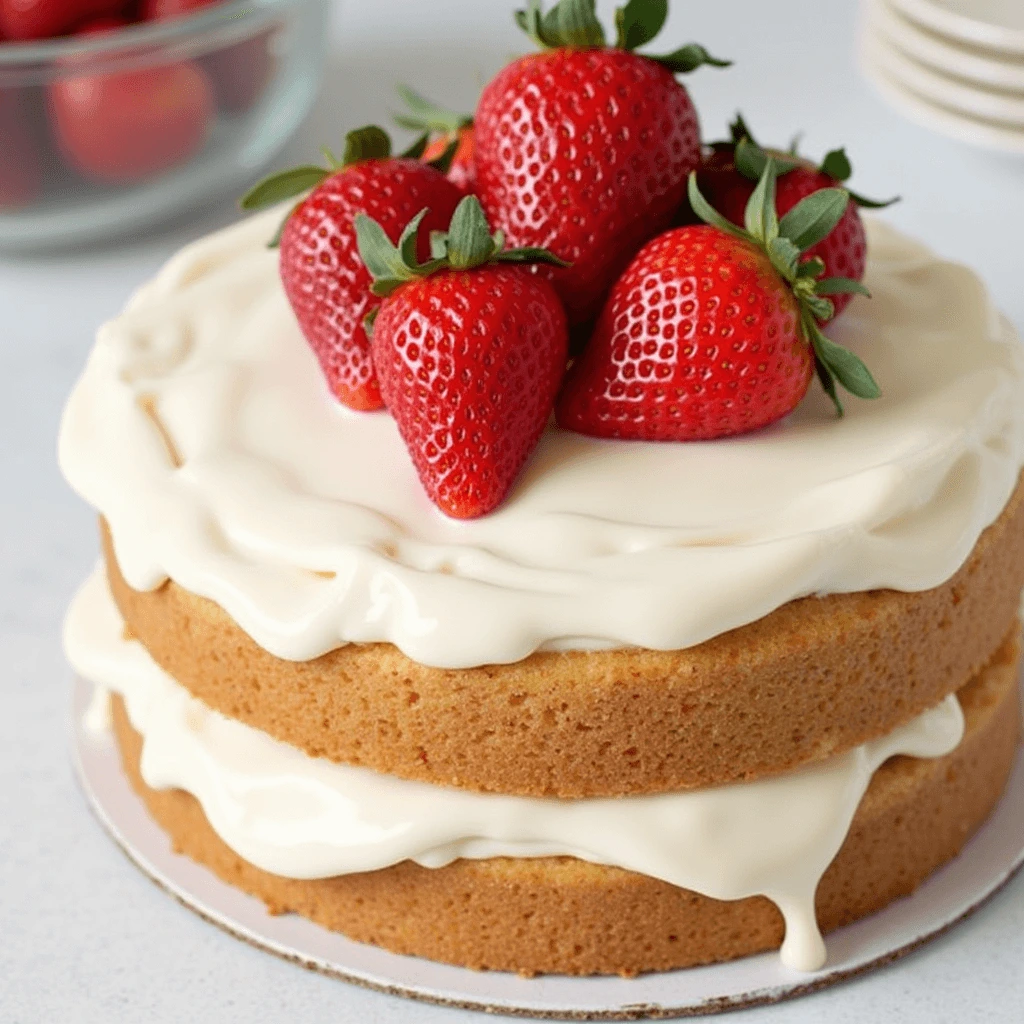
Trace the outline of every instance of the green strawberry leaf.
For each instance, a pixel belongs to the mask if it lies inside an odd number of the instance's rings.
[[[901,197],[897,196],[881,201],[870,199],[848,189],[852,201],[859,207],[871,209],[879,209],[887,207],[900,201]]]
[[[539,46],[545,49],[547,45],[543,38],[543,21],[540,0],[528,0],[528,9],[515,11],[514,17],[517,25]]]
[[[787,238],[781,235],[771,240],[766,247],[770,260],[777,271],[789,282],[793,282],[798,277],[800,250]]]
[[[363,319],[363,329],[368,339],[372,339],[373,331],[375,323],[380,311],[379,304],[368,312]]]
[[[726,233],[745,240],[749,240],[747,234],[712,207],[700,191],[697,181],[696,171],[691,171],[688,180],[688,198],[693,212],[704,222]]]
[[[399,239],[398,248],[401,258],[406,267],[414,270],[418,268],[417,250],[418,234],[420,225],[430,209],[425,206],[408,224],[404,229]]]
[[[819,171],[840,182],[845,182],[852,174],[852,167],[843,147],[832,151],[826,155],[819,167]]]
[[[628,51],[632,51],[646,44],[654,39],[663,27],[668,15],[668,0],[628,0],[625,6],[616,9],[615,16],[617,32],[616,47]]]
[[[347,167],[355,163],[372,159],[387,159],[391,154],[391,142],[387,132],[375,125],[369,125],[350,132],[345,136],[345,148],[341,162],[343,167]]]
[[[840,188],[828,188],[819,190],[804,198],[783,217],[778,228],[780,233],[791,240],[801,251],[805,251],[827,237],[840,221],[846,211],[849,201],[849,192]]]
[[[420,159],[425,151],[429,141],[429,134],[425,133],[419,136],[407,149],[401,152],[400,157],[417,160]]]
[[[405,260],[401,249],[392,244],[383,228],[374,220],[361,212],[354,219],[359,255],[375,280],[371,290],[376,295],[387,295],[400,285],[416,277],[418,267],[410,266]],[[405,243],[408,227],[401,238]],[[422,212],[416,218],[422,219]]]
[[[271,206],[305,192],[321,183],[331,172],[320,167],[307,165],[272,174],[259,182],[240,199],[240,207],[245,210],[258,210]]]
[[[429,165],[437,170],[441,173],[447,175],[460,145],[460,139],[458,135],[454,135],[449,142],[442,153],[437,157],[429,161]]]
[[[359,213],[354,220],[359,254],[374,280],[371,291],[374,295],[386,297],[403,284],[414,279],[427,277],[441,269],[470,270],[490,262],[525,264],[545,263],[556,266],[565,267],[570,265],[545,249],[535,248],[501,251],[505,243],[505,234],[499,230],[492,235],[477,196],[470,195],[463,198],[456,208],[447,232],[432,231],[430,237],[431,259],[423,263],[418,263],[417,246],[419,229],[428,210],[422,209],[402,232],[398,246],[393,245],[381,226],[366,214]]]
[[[838,396],[833,375],[821,360],[815,350],[815,369],[822,388],[834,404],[838,417],[842,418],[845,414],[844,408],[840,399]]]
[[[768,158],[768,153],[747,137],[743,137],[736,145],[734,152],[734,160],[737,170],[746,178],[756,182],[761,178]],[[772,153],[775,162],[778,176],[782,176],[799,165],[799,161]]]
[[[856,294],[871,298],[871,293],[860,281],[843,277],[833,277],[817,280],[815,287],[815,293],[819,295],[850,294]]]
[[[495,246],[486,217],[476,196],[468,195],[460,201],[453,215],[449,229],[447,243],[447,257],[452,269],[469,269],[486,263],[495,253]]]
[[[872,375],[863,362],[851,351],[831,341],[810,317],[805,317],[804,321],[817,357],[833,377],[850,393],[863,399],[877,399],[882,394]]]
[[[749,140],[752,145],[757,146],[757,143],[745,120],[740,112],[737,112],[734,119],[729,126],[730,130],[731,140],[734,145],[738,145],[741,141],[745,139]]]
[[[497,252],[492,258],[492,262],[519,264],[545,264],[565,268],[572,266],[570,262],[564,260],[548,250],[535,247],[523,248]]]
[[[820,322],[826,322],[832,319],[835,314],[835,308],[831,300],[813,293],[802,298],[802,303],[810,310],[816,320]]]
[[[454,133],[473,124],[471,116],[458,113],[433,103],[406,85],[400,84],[395,88],[409,110],[409,114],[395,115],[395,121],[403,127],[416,131],[428,133]]]
[[[545,14],[543,20],[543,34],[549,45],[584,48],[605,46],[604,30],[596,14],[596,0],[559,0],[552,9]]]
[[[824,262],[820,257],[815,256],[808,259],[799,264],[796,274],[797,278],[818,278],[826,269]]]
[[[596,14],[596,0],[560,0],[547,14],[543,13],[540,0],[528,0],[528,8],[515,13],[515,21],[540,47],[547,49],[565,47],[588,48],[605,46],[604,30]]]
[[[430,232],[430,244],[431,258],[435,260],[440,260],[445,258],[447,254],[448,239],[449,237],[448,232],[435,230]]]
[[[744,221],[747,233],[764,246],[768,246],[780,235],[780,225],[775,207],[777,170],[774,159],[769,156],[766,160],[765,168],[745,208]]]
[[[702,45],[695,43],[690,43],[668,54],[662,55],[643,55],[675,73],[680,74],[689,73],[703,65],[707,65],[722,68],[731,66],[732,61],[724,60],[712,56]]]

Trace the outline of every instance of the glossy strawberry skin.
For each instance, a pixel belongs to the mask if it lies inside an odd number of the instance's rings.
[[[804,260],[817,256],[824,260],[826,277],[846,277],[859,281],[863,280],[866,268],[867,246],[865,230],[855,202],[851,201],[840,221],[828,236],[804,254]],[[756,185],[737,171],[728,151],[721,151],[707,158],[698,173],[698,184],[711,205],[731,221],[742,226],[746,204]],[[805,197],[825,188],[842,187],[842,183],[821,172],[808,162],[782,175],[777,182],[776,210],[781,217]],[[846,307],[854,296],[848,294],[831,296],[837,317]]]
[[[522,267],[491,264],[468,271],[443,271],[404,285],[384,300],[374,327],[373,352],[382,394],[413,459],[418,474],[431,500],[447,515],[465,520],[491,512],[504,500],[544,430],[566,367],[568,337],[566,316],[552,285]]]
[[[475,137],[475,129],[471,126],[459,129],[459,143],[446,176],[466,194],[476,194]],[[436,160],[443,156],[449,145],[449,137],[440,136],[429,143],[421,158],[425,162]]]
[[[594,436],[659,441],[703,440],[744,433],[770,424],[791,412],[806,393],[813,373],[813,356],[799,332],[799,311],[792,293],[759,250],[708,225],[677,228],[652,241],[641,251],[613,288],[587,350],[571,371],[555,412],[562,427]]]
[[[380,224],[394,243],[419,210],[430,207],[419,231],[419,259],[429,258],[429,231],[446,229],[462,193],[437,170],[410,159],[388,159],[359,162],[327,178],[301,203],[285,224],[280,247],[280,271],[284,289],[303,332],[317,357],[333,394],[344,404],[361,412],[379,409],[383,405],[362,320],[381,300],[370,293],[372,279],[358,253],[353,222],[356,213],[366,213]]]
[[[618,49],[556,49],[515,60],[484,89],[475,115],[477,192],[489,221],[505,230],[510,246],[543,246],[574,265],[567,269],[544,269],[560,293],[573,326],[596,318],[609,288],[640,246],[668,226],[685,193],[687,176],[700,160],[699,123],[690,96],[669,71],[651,60]]]

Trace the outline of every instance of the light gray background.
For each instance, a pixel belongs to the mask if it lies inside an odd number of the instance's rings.
[[[408,1003],[317,976],[243,945],[176,904],[133,868],[90,816],[72,778],[66,747],[69,673],[60,651],[59,629],[66,602],[96,557],[94,518],[66,489],[54,465],[55,434],[62,402],[89,348],[94,329],[183,242],[232,218],[231,204],[222,203],[191,222],[129,244],[35,258],[0,258],[0,663],[4,673],[0,723],[0,1022],[171,1022],[469,1024],[493,1018]],[[853,57],[857,5],[850,0],[676,0],[666,41],[698,40],[737,63],[730,71],[701,70],[688,79],[710,138],[718,137],[739,104],[765,140],[783,141],[802,126],[806,151],[815,154],[844,143],[855,161],[854,187],[872,196],[901,192],[906,199],[888,215],[940,251],[979,268],[1018,327],[1024,325],[1020,235],[1024,226],[1024,162],[975,151],[917,129],[888,110],[858,77]],[[347,128],[388,115],[395,80],[408,80],[442,101],[470,107],[481,82],[524,43],[511,25],[509,0],[351,0],[335,19],[332,54],[323,101],[280,165],[308,161],[322,141],[335,143]],[[800,1001],[732,1016],[738,1024],[889,1022],[1019,1024],[1024,1020],[1024,876],[951,934],[888,970]]]

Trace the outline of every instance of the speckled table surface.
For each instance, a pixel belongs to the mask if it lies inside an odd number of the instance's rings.
[[[60,620],[69,597],[96,557],[93,517],[64,486],[55,467],[55,435],[61,404],[89,348],[92,332],[181,243],[232,218],[225,202],[189,222],[117,247],[29,258],[0,258],[0,352],[0,661],[5,671],[0,738],[0,1022],[128,1022],[201,1021],[468,1024],[484,1016],[404,1002],[314,975],[237,942],[169,899],[131,865],[91,818],[77,790],[67,755],[69,674],[59,647]],[[766,138],[786,139],[800,126],[810,153],[846,144],[857,166],[856,188],[870,194],[900,193],[906,198],[889,216],[940,251],[979,268],[1011,318],[1024,328],[1019,234],[1024,226],[1024,162],[967,148],[908,124],[882,104],[856,72],[853,51],[857,5],[851,1],[729,0],[703,5],[677,2],[666,37],[698,40],[737,62],[728,73],[698,72],[690,83],[709,135],[716,136],[739,105]],[[280,163],[300,162],[351,126],[386,117],[393,105],[390,86],[399,77],[454,105],[469,105],[480,84],[520,45],[507,13],[512,0],[352,0],[334,19],[332,53],[322,102]],[[1024,877],[1018,877],[997,898],[952,932],[889,969],[800,1001],[736,1014],[742,1024],[879,1022],[1020,1024],[1024,1017]]]

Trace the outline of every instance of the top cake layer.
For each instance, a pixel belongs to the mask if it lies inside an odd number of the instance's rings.
[[[923,591],[950,579],[1009,499],[1024,459],[1024,357],[1011,328],[994,310],[980,280],[877,222],[869,222],[871,300],[857,299],[829,333],[871,365],[884,393],[876,403],[849,400],[846,419],[838,420],[823,395],[812,394],[788,421],[744,438],[685,444],[603,441],[550,428],[508,503],[481,521],[450,521],[427,501],[391,417],[347,412],[330,397],[281,291],[274,252],[266,249],[277,213],[252,219],[188,247],[136,295],[123,315],[105,327],[67,409],[60,437],[61,466],[74,488],[107,518],[124,578],[137,590],[153,589],[167,578],[217,603],[266,650],[281,658],[306,661],[347,642],[388,641],[422,664],[455,668],[519,661],[538,648],[686,648],[759,618],[798,596],[884,588]]]

